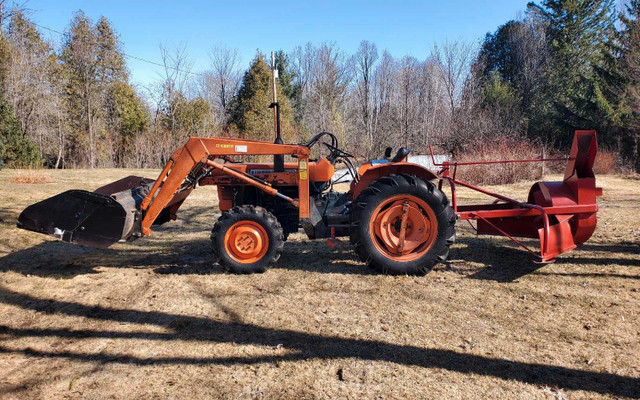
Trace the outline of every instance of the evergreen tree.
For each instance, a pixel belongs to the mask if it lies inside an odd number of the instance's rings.
[[[299,95],[300,87],[294,83],[295,77],[295,73],[291,67],[289,57],[281,50],[275,53],[275,62],[278,73],[278,81],[282,88],[282,92],[286,95],[289,101],[293,102]]]
[[[244,76],[238,92],[231,105],[230,130],[237,129],[240,137],[250,139],[271,140],[275,137],[274,128],[273,111],[267,107],[272,103],[272,73],[264,59],[263,55],[259,53]],[[281,125],[283,137],[286,141],[291,138],[293,131],[291,123],[292,112],[287,97],[284,95],[282,85],[277,85],[277,95],[280,106]]]
[[[621,38],[621,68],[625,80],[624,84],[623,97],[625,105],[621,143],[622,155],[635,166],[636,171],[640,172],[640,0],[630,0],[620,18],[622,23]]]
[[[91,168],[97,166],[101,156],[110,166],[113,148],[102,148],[118,141],[113,136],[114,127],[106,124],[105,117],[111,110],[106,109],[111,86],[119,82],[126,82],[128,75],[118,40],[108,21],[103,16],[94,27],[91,21],[82,11],[77,11],[67,32],[61,55],[67,83],[66,91],[72,131],[73,144],[78,150],[86,149],[86,160]]]
[[[115,165],[119,167],[126,167],[127,156],[131,149],[136,135],[141,134],[150,124],[150,117],[146,106],[143,100],[129,83],[120,81],[113,83],[109,89],[106,103],[107,115],[107,124],[113,131],[117,132],[114,157]]]
[[[40,160],[36,146],[24,135],[14,114],[11,106],[0,92],[0,166],[21,167],[38,165]]]
[[[81,154],[86,156],[85,160],[91,168],[96,167],[96,145],[95,122],[97,115],[99,99],[99,94],[97,90],[97,68],[96,39],[89,19],[82,11],[78,11],[73,18],[69,29],[66,33],[61,55],[65,75],[67,108],[71,129],[70,146],[69,150],[77,156]]]
[[[547,86],[545,94],[553,106],[549,107],[554,124],[550,139],[565,145],[569,144],[575,129],[596,129],[600,131],[602,141],[610,140],[610,129],[615,105],[603,94],[604,79],[600,71],[606,70],[606,60],[612,49],[610,44],[615,38],[614,22],[615,18],[613,0],[544,0],[541,5],[529,3],[529,10],[541,18],[545,22],[547,47],[550,57],[550,66],[545,76]]]

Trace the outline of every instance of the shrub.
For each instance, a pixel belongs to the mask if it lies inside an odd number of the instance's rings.
[[[50,183],[51,181],[44,173],[41,169],[28,168],[23,170],[18,170],[14,177],[10,179],[9,183],[26,184],[35,184]]]
[[[458,166],[457,178],[471,183],[480,185],[505,184],[528,180],[533,181],[541,178],[543,169],[541,163],[537,162],[529,163],[516,163]],[[458,156],[455,161],[461,162],[488,161],[541,158],[541,147],[526,139],[500,138],[492,141],[478,141],[465,147],[465,151]]]
[[[614,152],[606,150],[599,149],[595,160],[594,167],[594,172],[596,175],[609,174],[616,172],[618,172],[619,167],[618,162],[618,155]]]

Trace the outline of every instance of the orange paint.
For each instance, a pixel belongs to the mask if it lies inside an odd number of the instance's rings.
[[[437,238],[438,230],[438,224],[435,214],[425,201],[415,196],[402,194],[390,197],[380,204],[373,212],[369,229],[372,241],[379,252],[393,260],[403,262],[411,261],[419,258],[429,251]]]
[[[226,252],[234,261],[244,264],[251,264],[256,262],[263,258],[267,251],[269,246],[269,239],[266,231],[259,223],[248,220],[244,220],[233,224],[225,234],[224,243]]]

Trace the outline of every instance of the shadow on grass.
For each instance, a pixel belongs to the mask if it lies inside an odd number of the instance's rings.
[[[183,236],[210,230],[207,214],[213,214],[212,207],[203,206],[201,207],[192,207],[180,212],[180,223],[168,223],[162,226],[155,226],[153,236],[125,244],[117,244],[108,249],[99,249],[78,245],[73,245],[59,241],[45,241],[35,246],[9,253],[0,259],[0,271],[14,271],[26,275],[44,276],[58,278],[72,278],[77,275],[96,273],[96,267],[118,267],[131,268],[160,267],[158,273],[166,273],[187,266],[190,271],[200,273],[215,273],[209,245],[205,239],[185,240]],[[26,232],[13,228],[18,232],[36,236],[36,232]]]
[[[21,274],[64,279],[69,279],[78,275],[98,273],[97,268],[103,267],[114,268],[152,268],[156,274],[175,274],[206,275],[224,272],[222,268],[214,262],[209,239],[180,240],[178,233],[170,239],[165,239],[159,235],[141,239],[123,249],[117,245],[109,249],[98,249],[56,241],[48,241],[26,249],[9,253],[0,259],[0,271],[13,271]],[[356,263],[356,257],[349,245],[333,250],[322,241],[304,241],[299,242],[291,241],[286,242],[280,259],[274,269],[282,269],[326,273],[355,274],[369,274],[373,273],[364,265]]]
[[[0,344],[0,353],[25,355],[30,357],[63,358],[82,362],[117,363],[140,365],[197,365],[218,364],[223,365],[268,363],[317,359],[326,360],[344,358],[386,362],[426,368],[439,368],[461,373],[474,374],[569,390],[581,390],[615,396],[640,397],[640,379],[628,376],[549,365],[506,360],[446,350],[394,344],[371,340],[321,336],[297,331],[270,329],[240,322],[228,323],[201,317],[196,317],[153,311],[143,311],[84,305],[80,303],[38,298],[11,290],[0,286],[0,302],[43,313],[80,317],[124,323],[149,324],[168,329],[170,332],[127,332],[108,330],[91,330],[60,328],[17,328],[0,324],[0,334],[13,338],[30,337],[52,337],[76,339],[97,338],[157,340],[162,342],[178,340],[270,346],[274,348],[280,344],[292,352],[282,355],[251,357],[189,357],[185,356],[165,357],[146,357],[88,352],[34,350],[30,348],[15,348]]]
[[[326,243],[325,239],[311,240],[305,239],[301,241],[289,241],[285,242],[283,253],[276,267],[273,268],[332,274],[346,274],[369,275],[376,274],[373,270],[369,269],[363,262],[360,262],[348,240],[344,240],[345,245],[332,248]]]
[[[461,260],[483,264],[482,268],[467,276],[472,279],[489,280],[505,283],[512,282],[543,267],[544,265],[535,263],[536,257],[530,253],[520,248],[512,247],[509,243],[502,241],[498,244],[494,243],[495,238],[473,237],[458,238],[457,243],[462,245],[462,247],[457,247],[451,250],[450,258],[456,260]],[[450,268],[454,269],[449,263]]]
[[[548,264],[537,264],[534,255],[505,241],[497,244],[487,237],[471,237],[467,238],[460,238],[457,243],[462,244],[463,247],[453,249],[451,257],[456,260],[464,260],[483,264],[485,266],[467,277],[474,279],[489,280],[505,283],[513,282],[526,275],[536,272]],[[607,251],[621,253],[630,249],[624,245],[607,245],[596,244],[582,246],[570,253],[558,257],[554,263],[561,264],[581,264],[597,266],[617,265],[622,266],[640,266],[640,260],[636,259],[609,257],[583,257],[582,255],[592,251],[603,251],[598,249],[608,249]],[[548,275],[594,277],[616,277],[626,279],[640,279],[640,276],[609,273],[589,273],[587,269],[585,273],[542,273]],[[450,262],[449,267],[455,269]],[[532,243],[530,248],[534,248]]]
[[[640,254],[640,243],[626,242],[617,243],[613,244],[591,243],[588,242],[580,246],[580,250],[589,251],[609,252],[616,253]],[[638,263],[640,264],[640,260]]]
[[[44,242],[30,248],[10,253],[0,259],[0,271],[14,271],[25,275],[29,275],[67,279],[78,275],[98,273],[96,269],[100,267],[121,268],[149,268],[154,267],[157,273],[187,273],[208,274],[215,273],[221,269],[213,262],[208,243],[204,240],[194,240],[192,241],[168,241],[159,246],[155,245],[147,246],[142,243],[131,246],[127,249],[97,249],[55,241]]]
[[[11,216],[14,215],[4,209],[0,209],[0,223],[4,223],[9,224],[10,222]]]

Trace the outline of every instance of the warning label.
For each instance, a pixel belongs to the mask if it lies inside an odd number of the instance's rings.
[[[308,168],[307,170],[308,165],[306,160],[299,160],[299,178],[300,180],[304,180],[308,179]]]

